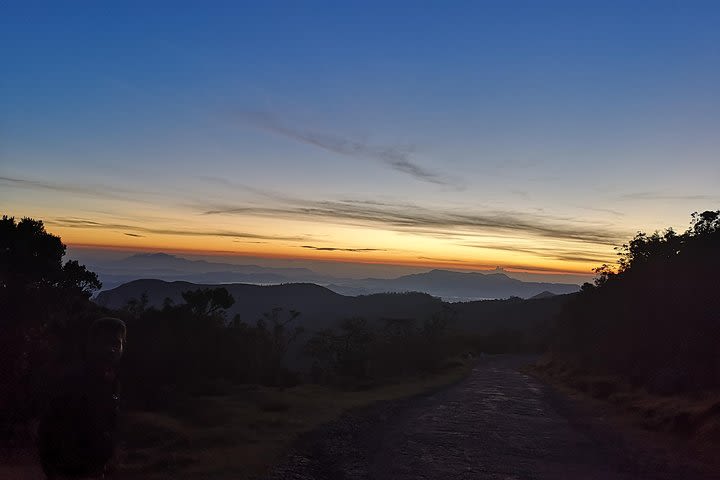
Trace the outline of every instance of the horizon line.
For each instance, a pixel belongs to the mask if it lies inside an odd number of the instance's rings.
[[[477,263],[471,266],[466,261],[438,260],[425,259],[424,261],[406,260],[398,260],[391,262],[369,259],[360,260],[356,259],[321,258],[310,256],[279,254],[268,253],[264,254],[238,252],[230,250],[208,250],[166,247],[130,246],[120,246],[84,243],[69,243],[65,244],[71,248],[108,250],[119,252],[124,251],[154,253],[170,253],[209,256],[215,257],[226,256],[267,259],[272,260],[295,260],[342,264],[342,263],[364,265],[379,265],[401,267],[413,267],[433,269],[438,268],[449,268],[469,272],[492,272],[500,269],[509,273],[518,273],[552,275],[593,276],[594,272],[553,269],[538,267],[486,264]]]

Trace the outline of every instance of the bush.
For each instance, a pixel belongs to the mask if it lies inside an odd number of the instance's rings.
[[[670,230],[650,235],[640,233],[620,249],[618,264],[613,267],[605,265],[596,270],[599,275],[595,285],[585,284],[579,295],[568,303],[557,322],[552,348],[554,357],[569,362],[573,362],[586,371],[601,374],[609,373],[625,377],[631,382],[666,394],[720,387],[720,283],[718,275],[720,268],[720,211],[693,214],[691,227],[682,235]]]

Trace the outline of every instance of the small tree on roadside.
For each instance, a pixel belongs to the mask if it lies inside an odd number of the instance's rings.
[[[219,288],[206,288],[182,292],[181,295],[193,314],[198,316],[218,318],[225,318],[225,310],[229,309],[235,302],[233,296],[228,292],[226,288],[221,287]]]
[[[260,353],[265,356],[268,376],[271,383],[278,384],[282,383],[281,375],[283,370],[283,364],[287,353],[291,345],[304,331],[303,327],[299,326],[292,327],[292,323],[300,316],[300,312],[293,310],[288,311],[284,319],[282,315],[283,309],[279,307],[275,307],[269,312],[264,313],[262,318],[257,323],[257,329],[265,347],[260,349]]]

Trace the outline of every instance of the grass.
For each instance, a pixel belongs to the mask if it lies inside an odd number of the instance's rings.
[[[553,365],[545,359],[531,368],[529,372],[564,390],[591,397],[612,405],[620,412],[626,415],[635,424],[648,430],[659,431],[686,438],[694,442],[701,448],[716,448],[720,443],[720,391],[707,391],[695,394],[680,394],[664,396],[650,393],[642,388],[635,388],[618,377],[590,375],[559,365]]]
[[[440,373],[353,391],[317,385],[302,385],[285,389],[257,386],[237,386],[228,394],[220,396],[195,396],[179,402],[167,411],[157,412],[134,411],[126,414],[123,431],[124,445],[121,452],[118,477],[125,479],[250,479],[259,477],[286,452],[298,435],[333,420],[348,410],[369,405],[374,402],[411,396],[461,379],[470,371],[469,365],[457,363]]]

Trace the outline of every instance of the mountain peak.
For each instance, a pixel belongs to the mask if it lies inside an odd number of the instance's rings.
[[[466,277],[479,276],[483,277],[491,276],[496,278],[499,277],[505,277],[510,278],[503,269],[499,267],[494,270],[490,271],[459,271],[440,269],[434,269],[427,272],[423,275],[433,275],[437,276],[441,275],[446,276],[462,276]]]
[[[557,295],[547,290],[546,290],[531,297],[529,298],[532,299],[540,299],[552,297],[556,296]]]
[[[149,252],[138,253],[127,258],[142,258],[146,259],[148,258],[167,259],[171,259],[169,258],[176,259],[180,257],[162,252],[155,252],[157,253]]]

